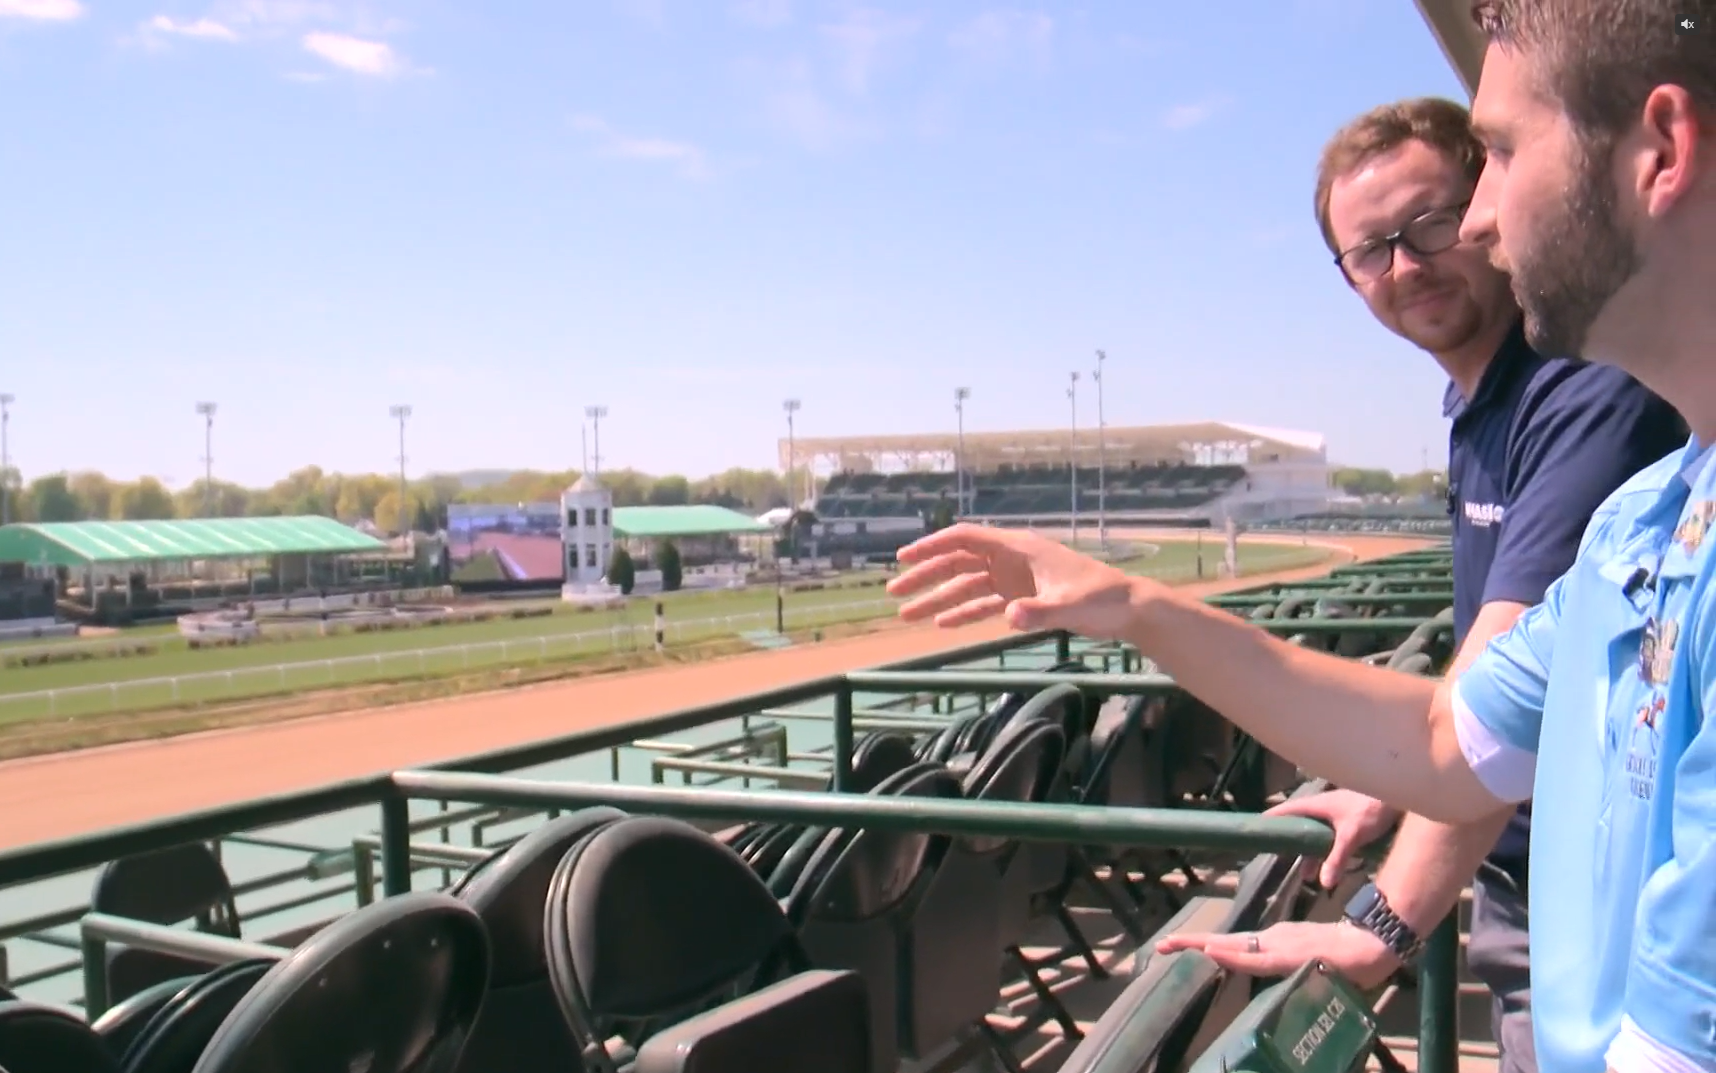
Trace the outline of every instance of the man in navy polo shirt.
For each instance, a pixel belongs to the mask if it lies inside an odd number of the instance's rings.
[[[1492,266],[1484,249],[1459,242],[1460,223],[1486,159],[1463,106],[1442,99],[1420,98],[1379,107],[1347,124],[1325,147],[1317,173],[1316,210],[1322,233],[1346,281],[1385,327],[1428,352],[1450,378],[1442,407],[1450,422],[1448,503],[1453,522],[1456,668],[1465,667],[1570,568],[1591,513],[1629,476],[1683,446],[1688,431],[1674,410],[1618,369],[1539,355],[1528,346],[1507,276]],[[1340,924],[1285,923],[1252,937],[1175,936],[1162,949],[1202,948],[1219,962],[1252,973],[1283,974],[1318,956],[1364,985],[1378,983],[1414,956],[1421,937],[1452,909],[1467,881],[1475,888],[1469,967],[1492,990],[1493,1028],[1505,1073],[1534,1071],[1526,910],[1529,802],[1500,830],[1500,820],[1461,829],[1409,815],[1375,880],[1360,891]],[[1401,812],[1353,791],[1337,790],[1272,810],[1322,819],[1336,828],[1335,847],[1321,869],[1324,883],[1334,887],[1354,852],[1401,823]]]

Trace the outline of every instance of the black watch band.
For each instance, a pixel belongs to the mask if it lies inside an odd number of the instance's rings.
[[[1371,882],[1361,888],[1348,903],[1345,910],[1345,918],[1348,923],[1366,930],[1377,936],[1402,963],[1411,963],[1422,951],[1423,942],[1413,929],[1395,913],[1380,890]]]

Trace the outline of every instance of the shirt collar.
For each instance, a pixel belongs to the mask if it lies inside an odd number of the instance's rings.
[[[1655,570],[1660,568],[1664,542],[1674,528],[1694,489],[1709,483],[1716,469],[1709,464],[1714,453],[1694,437],[1689,439],[1681,454],[1673,476],[1663,481],[1650,505],[1632,518],[1616,551],[1599,567],[1599,573],[1617,585],[1627,586],[1638,567]]]
[[[1712,473],[1710,463],[1713,456],[1711,446],[1699,444],[1697,437],[1692,437],[1684,449],[1678,475],[1689,490],[1698,487],[1699,481]]]
[[[1485,406],[1502,394],[1504,388],[1522,368],[1522,359],[1535,354],[1525,340],[1523,318],[1516,322],[1487,366],[1471,398],[1467,399],[1461,394],[1456,384],[1450,380],[1445,390],[1443,405],[1443,416],[1451,420],[1457,420],[1467,412]]]

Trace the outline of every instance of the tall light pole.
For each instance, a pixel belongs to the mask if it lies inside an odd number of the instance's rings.
[[[970,396],[970,389],[966,387],[955,387],[955,406],[957,422],[956,469],[956,501],[958,505],[957,512],[960,517],[966,516],[970,509],[966,494],[964,441],[963,440],[963,417],[964,403]]]
[[[401,536],[409,533],[411,522],[407,517],[408,501],[406,470],[407,456],[405,446],[406,421],[412,416],[412,407],[407,404],[397,404],[390,407],[389,415],[398,422],[399,462],[399,491],[398,530]]]
[[[802,407],[801,400],[794,398],[790,398],[783,401],[782,407],[787,421],[789,446],[786,480],[790,509],[795,513],[800,509],[802,502],[795,487],[794,475],[796,464],[795,415]]]
[[[11,490],[11,477],[8,436],[9,416],[9,408],[15,400],[15,395],[8,393],[0,393],[0,525],[10,524]]]
[[[211,400],[196,403],[195,412],[204,418],[205,428],[205,453],[203,459],[205,467],[204,511],[206,517],[213,517],[215,513],[214,504],[214,491],[212,481],[212,426],[217,407]]]
[[[601,469],[600,436],[600,421],[608,415],[608,408],[604,405],[586,406],[585,415],[591,421],[593,445],[592,458],[592,470],[593,474],[599,474]]]
[[[1067,391],[1071,413],[1070,466],[1071,539],[1075,547],[1078,536],[1078,486],[1077,395],[1076,391],[1079,374],[1076,370],[1069,374],[1069,387]]]
[[[1105,352],[1100,349],[1096,351],[1097,365],[1093,373],[1097,394],[1098,422],[1098,452],[1099,485],[1098,494],[1098,532],[1100,546],[1106,549],[1106,512],[1105,508],[1106,488],[1105,426],[1103,403],[1103,366],[1106,360]]]

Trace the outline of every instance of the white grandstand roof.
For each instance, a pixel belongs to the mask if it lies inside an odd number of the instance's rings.
[[[959,450],[964,449],[967,467],[978,469],[1007,464],[1065,464],[1076,456],[1080,465],[1095,465],[1099,452],[1096,429],[1084,426],[1075,433],[1068,428],[1023,430],[1008,432],[966,432],[962,439],[949,430],[930,433],[783,439],[777,444],[782,468],[790,465],[789,451],[797,451],[797,465],[821,466],[838,470],[946,468]],[[1108,426],[1103,430],[1102,448],[1111,464],[1177,461],[1238,461],[1242,456],[1258,462],[1276,459],[1323,460],[1327,438],[1318,433],[1212,421],[1136,427]]]
[[[1229,423],[1229,427],[1245,432],[1260,439],[1269,440],[1313,451],[1323,451],[1327,444],[1326,436],[1321,433],[1239,423]]]

